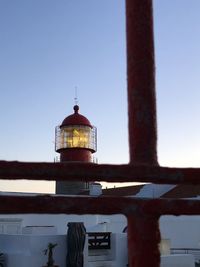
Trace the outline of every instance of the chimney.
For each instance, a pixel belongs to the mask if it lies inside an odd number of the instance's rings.
[[[90,196],[98,196],[102,195],[102,187],[100,183],[90,183],[89,188],[89,192]]]

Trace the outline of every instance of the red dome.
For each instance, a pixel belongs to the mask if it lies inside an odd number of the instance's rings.
[[[82,115],[78,113],[79,109],[79,107],[80,106],[76,105],[74,107],[74,114],[70,115],[64,119],[60,127],[64,126],[75,125],[82,125],[92,127],[91,123],[90,122],[87,118]]]

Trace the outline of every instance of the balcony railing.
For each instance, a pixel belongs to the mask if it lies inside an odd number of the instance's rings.
[[[111,239],[110,237],[111,233],[109,232],[91,232],[89,233],[88,234],[88,248],[89,250],[104,249],[110,249],[111,247]]]

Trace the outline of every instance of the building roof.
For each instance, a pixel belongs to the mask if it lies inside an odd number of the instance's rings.
[[[170,190],[159,197],[161,198],[194,198],[198,196],[200,196],[200,185],[177,185],[171,189],[168,189]],[[124,196],[136,196],[144,186],[149,186],[142,184],[144,185],[139,185],[123,187],[110,188],[101,190],[103,191],[102,195]],[[148,196],[151,197],[153,196]]]
[[[102,196],[135,196],[140,190],[144,185],[136,185],[134,186],[118,187],[102,189]],[[89,195],[90,193],[90,191],[89,190],[85,190],[78,193],[81,195]]]
[[[102,190],[102,195],[117,196],[133,196],[137,194],[141,189],[144,185],[143,184],[141,185],[130,186],[122,187],[107,188]]]
[[[65,118],[60,126],[60,127],[74,125],[79,125],[88,126],[92,128],[92,126],[89,120],[84,116],[80,114],[79,113],[79,106],[77,105],[75,105],[73,109],[74,109],[74,113],[70,115]]]
[[[143,191],[141,195],[140,192],[144,188],[153,185],[151,184],[139,184],[141,185],[137,185],[122,187],[118,187],[102,189],[102,196],[127,196],[144,197],[155,198],[150,192],[148,197],[146,194],[143,196]],[[156,198],[194,198],[198,196],[200,196],[200,185],[176,185],[175,187],[171,187],[166,193],[166,191],[158,197]],[[85,190],[81,192],[80,191],[80,195],[88,195],[90,194],[89,190]]]
[[[199,196],[200,196],[200,185],[177,185],[177,186],[170,190],[166,193],[162,195],[162,198],[193,198]]]

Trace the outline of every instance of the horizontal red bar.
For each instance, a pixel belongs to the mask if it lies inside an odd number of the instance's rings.
[[[102,165],[90,163],[76,163],[72,162],[64,163],[37,163],[0,161],[0,179],[16,179],[39,180],[56,180],[87,181],[94,181],[121,182],[147,182],[163,184],[200,184],[200,168],[172,168],[155,166],[139,165],[133,165],[129,164],[125,165]]]
[[[109,215],[114,214],[123,214],[127,216],[140,214],[140,216],[151,215],[158,217],[161,215],[200,215],[200,200],[192,200],[158,199],[143,199],[127,197],[87,197],[81,196],[77,197],[67,196],[49,196],[51,195],[26,196],[0,195],[0,214],[18,214],[22,213],[49,214],[88,214],[105,214]]]

